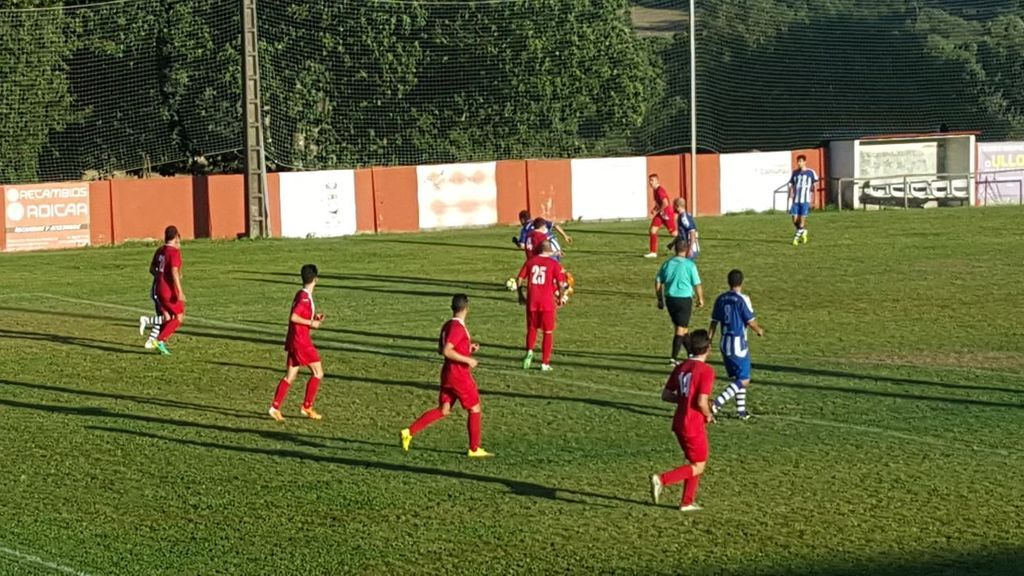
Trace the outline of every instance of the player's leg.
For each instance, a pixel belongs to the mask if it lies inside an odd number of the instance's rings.
[[[553,369],[550,364],[553,352],[554,340],[553,334],[555,327],[555,311],[546,311],[541,314],[541,327],[543,330],[542,353],[542,362],[541,369],[544,371],[549,371]]]
[[[144,345],[146,349],[151,349],[155,348],[158,337],[164,322],[164,313],[160,306],[159,299],[154,295],[151,296],[154,304],[155,315],[150,317],[140,317],[140,335],[143,335],[146,326],[151,326],[149,335]]]
[[[537,313],[527,310],[526,315],[527,319],[526,350],[523,360],[523,369],[525,370],[531,367],[534,356],[534,349],[536,345],[538,331],[540,326],[538,321],[538,317]]]
[[[484,458],[494,456],[481,447],[482,435],[482,407],[476,383],[461,387],[458,391],[460,404],[467,409],[467,429],[469,445],[467,455],[472,458]]]
[[[268,412],[272,418],[278,421],[283,421],[284,419],[280,409],[286,397],[291,386],[298,374],[301,365],[293,359],[291,354],[289,353],[287,364],[286,375],[279,382],[275,391],[271,406]]]
[[[750,385],[749,370],[747,371],[747,377],[740,381],[740,387],[736,395],[737,417],[741,419],[745,420],[750,418],[750,414],[747,409],[747,394]]]
[[[426,411],[407,428],[402,430],[400,434],[403,450],[408,451],[412,438],[435,422],[446,417],[450,414],[452,404],[456,399],[455,394],[443,384],[439,393],[438,403],[437,407]]]
[[[680,510],[686,512],[699,510],[702,508],[695,504],[695,497],[708,457],[708,445],[706,432],[702,431],[682,439],[684,454],[687,460],[691,462],[692,476],[686,480],[683,489]]]
[[[685,437],[681,432],[675,431],[676,437],[689,463],[669,471],[651,477],[652,498],[656,504],[663,487],[684,482],[688,485],[684,487],[684,504],[692,504],[692,496],[696,493],[697,482],[692,484],[691,500],[686,501],[686,490],[691,481],[703,473],[706,459],[707,445],[705,435],[703,455],[699,449],[700,442],[696,439]],[[703,457],[697,461],[699,456]]]
[[[715,414],[727,403],[735,397],[742,391],[744,386],[743,379],[739,377],[742,371],[740,359],[728,354],[723,351],[723,363],[726,369],[728,377],[731,381],[729,385],[715,399],[712,405],[712,410]]]
[[[670,297],[666,299],[666,304],[672,321],[674,326],[671,361],[673,364],[677,363],[680,351],[684,348],[685,339],[688,332],[688,326],[692,313],[692,298],[678,298]]]
[[[649,251],[644,257],[653,258],[657,257],[658,249],[658,234],[662,224],[660,216],[655,216],[651,223],[649,230]]]
[[[300,411],[302,415],[314,420],[321,420],[322,416],[312,408],[317,396],[320,384],[323,378],[324,374],[321,361],[315,349],[306,353],[306,364],[310,369],[312,373],[310,378],[307,383],[302,407]]]
[[[157,338],[157,349],[164,354],[169,354],[166,345],[167,340],[174,334],[184,321],[185,306],[182,302],[168,298],[161,297],[160,302],[161,309],[169,316],[169,320],[163,324]]]
[[[808,234],[806,225],[807,219],[809,212],[809,204],[805,204],[800,219],[800,224],[801,242],[806,243],[808,239]]]

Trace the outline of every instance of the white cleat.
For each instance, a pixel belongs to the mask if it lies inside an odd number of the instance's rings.
[[[703,507],[695,503],[691,503],[691,504],[679,507],[680,512],[691,512],[702,511]]]
[[[540,369],[545,372],[552,371],[553,371],[553,369],[551,365],[547,364],[542,364]]]
[[[649,252],[642,257],[647,258],[657,258],[658,256],[659,255],[655,252]]]
[[[145,331],[149,324],[149,319],[145,316],[139,316],[139,335],[141,336],[145,335]]]
[[[156,346],[156,340],[152,338],[148,338],[145,343],[144,346],[145,349],[154,349]]]
[[[651,485],[651,493],[652,499],[654,504],[658,504],[659,500],[663,487],[663,485],[659,475],[652,475],[650,479]]]

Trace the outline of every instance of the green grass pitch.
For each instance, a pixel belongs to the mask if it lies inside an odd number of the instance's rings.
[[[711,456],[698,498],[706,510],[689,516],[677,512],[679,488],[667,489],[660,507],[648,502],[648,475],[680,465],[682,456],[669,429],[672,407],[659,401],[672,337],[667,315],[654,307],[652,281],[659,262],[639,258],[646,248],[645,222],[569,225],[575,240],[565,261],[578,280],[575,298],[559,315],[553,374],[519,370],[525,316],[503,284],[522,264],[505,228],[326,240],[187,243],[184,248],[188,317],[167,358],[143,350],[135,319],[147,311],[149,245],[0,257],[0,574],[172,575],[618,573],[651,574],[1019,574],[1024,561],[1024,210],[996,208],[813,214],[810,243],[794,249],[786,215],[703,218],[700,269],[710,301],[724,288],[727,270],[740,267],[767,337],[753,340],[754,382],[748,399],[755,420],[726,419],[710,429]],[[468,461],[463,411],[418,435],[409,454],[400,451],[397,432],[436,401],[439,359],[433,350],[452,292],[471,295],[470,330],[483,345],[477,376],[484,404],[484,447],[498,455],[491,461]],[[317,302],[328,318],[316,336],[327,374],[318,402],[322,423],[298,418],[303,385],[292,388],[281,425],[265,415],[283,364],[282,340],[299,267],[310,260],[322,268]],[[710,309],[695,311],[694,326],[706,326]]]

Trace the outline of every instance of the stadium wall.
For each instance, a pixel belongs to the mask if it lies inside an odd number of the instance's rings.
[[[691,171],[694,167],[689,154],[642,157],[503,161],[444,165],[389,167],[295,173],[268,174],[268,210],[273,237],[335,236],[362,233],[407,232],[429,229],[518,224],[518,212],[527,206],[532,215],[557,220],[646,219],[654,205],[647,184],[648,175],[656,172],[671,197],[685,197],[692,211]],[[47,249],[158,239],[167,223],[177,225],[184,238],[232,239],[246,234],[247,208],[242,174],[3,186],[5,199],[1,205],[5,226],[0,229],[0,251]],[[697,159],[699,216],[717,215],[729,210],[770,208],[771,189],[781,184],[801,153],[824,180],[827,164],[823,148],[738,155],[700,154]],[[69,219],[28,221],[43,197],[53,197],[58,213],[79,206]],[[49,237],[41,229],[58,229]],[[819,195],[815,205],[824,206],[824,198]]]

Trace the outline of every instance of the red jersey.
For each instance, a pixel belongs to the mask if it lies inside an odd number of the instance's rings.
[[[157,294],[170,295],[176,295],[174,277],[172,272],[173,268],[181,269],[182,265],[181,251],[178,247],[166,244],[155,251],[151,264],[151,272],[154,273],[154,289]]]
[[[547,256],[534,256],[527,260],[518,274],[519,281],[528,280],[527,305],[529,311],[554,311],[557,307],[557,292],[566,280],[563,268],[556,260]]]
[[[658,186],[654,191],[654,198],[655,206],[664,206],[664,209],[660,211],[668,218],[671,219],[674,215],[674,208],[667,192],[664,187]]]
[[[470,356],[472,343],[470,335],[463,321],[457,318],[452,318],[444,324],[441,330],[438,345],[438,351],[441,355],[448,344],[452,344],[455,351],[464,356]],[[441,374],[441,384],[454,386],[465,385],[474,383],[469,365],[465,363],[455,361],[445,358]]]
[[[526,249],[527,257],[528,259],[533,256],[537,256],[541,254],[541,247],[543,243],[548,240],[548,233],[535,230],[531,232],[527,240]]]
[[[307,351],[314,348],[311,338],[311,326],[294,323],[289,320],[289,327],[285,343],[285,351]],[[315,305],[311,293],[305,289],[296,292],[290,312],[306,320],[313,320],[315,313]]]
[[[698,400],[700,395],[711,395],[715,378],[714,370],[711,366],[698,360],[690,359],[676,367],[666,382],[665,389],[675,391],[678,396],[678,405],[673,419],[672,430],[682,432],[685,437],[704,433],[706,424],[705,418],[699,407]]]

